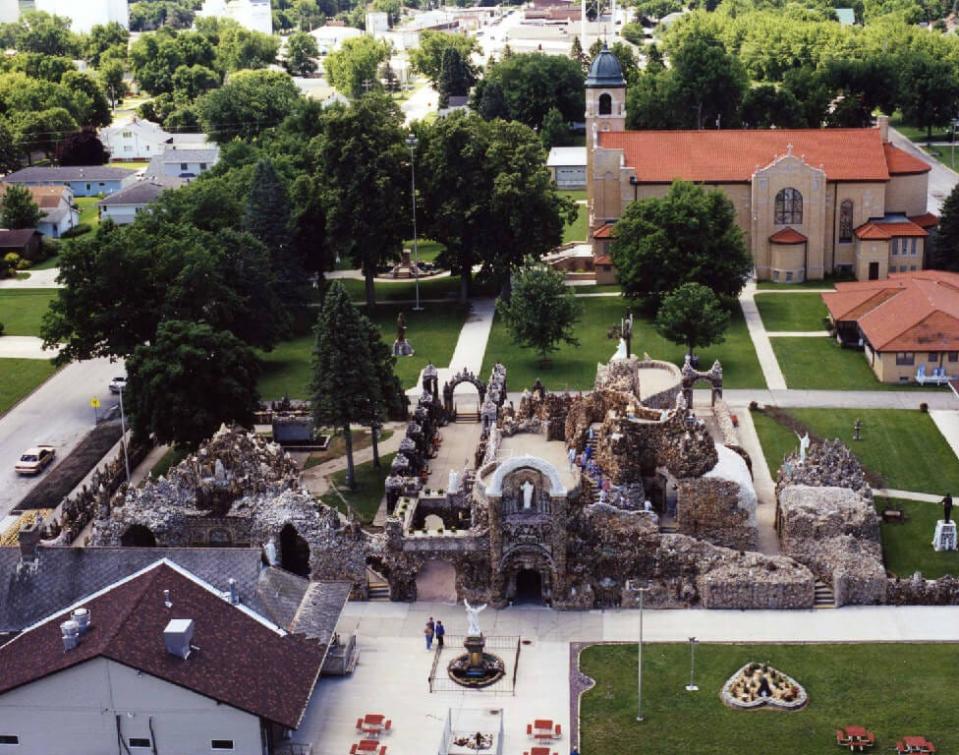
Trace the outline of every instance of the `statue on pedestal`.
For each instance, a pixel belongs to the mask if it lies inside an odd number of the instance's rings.
[[[953,506],[952,495],[947,493],[942,501],[944,516],[943,521],[948,524],[950,521],[951,514]]]
[[[800,441],[800,463],[804,463],[806,460],[807,452],[809,448],[810,444],[810,439],[807,431],[803,436],[798,436]]]
[[[487,607],[487,603],[477,607],[472,606],[464,598],[464,603],[467,615],[468,623],[468,636],[479,636],[482,634],[479,622],[479,613]]]
[[[406,339],[406,328],[405,317],[401,311],[398,315],[396,324],[397,328],[396,337],[392,349],[393,356],[400,357],[407,357],[415,355],[412,347]]]

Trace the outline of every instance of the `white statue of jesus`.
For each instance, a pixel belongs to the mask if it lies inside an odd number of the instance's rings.
[[[623,360],[628,359],[629,356],[627,352],[626,343],[624,339],[620,338],[617,348],[611,360]]]
[[[465,598],[464,603],[466,610],[468,622],[468,636],[481,636],[481,630],[478,617],[480,612],[486,608],[488,604],[484,604],[478,607],[471,606]]]
[[[800,461],[801,463],[805,462],[808,449],[810,445],[810,439],[807,431],[803,436],[799,437],[800,443]]]
[[[535,488],[533,484],[528,480],[521,485],[521,489],[523,493],[523,507],[526,511],[531,508],[532,500],[532,495]]]

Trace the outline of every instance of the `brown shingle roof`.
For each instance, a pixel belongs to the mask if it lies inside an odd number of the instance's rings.
[[[100,656],[112,660],[291,729],[298,727],[309,700],[324,659],[324,645],[283,632],[245,607],[233,605],[207,585],[165,559],[129,578],[118,582],[83,603],[91,611],[92,625],[75,649],[64,652],[59,625],[70,616],[68,611],[49,617],[0,648],[0,694]],[[162,631],[172,618],[194,620],[193,642],[198,648],[185,661],[166,652]],[[164,590],[170,590],[172,609],[164,605]]]

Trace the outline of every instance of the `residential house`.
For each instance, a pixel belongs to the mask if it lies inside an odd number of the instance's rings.
[[[253,755],[282,752],[290,732],[296,730],[305,715],[329,648],[328,642],[285,629],[241,600],[233,582],[225,592],[170,559],[161,558],[131,574],[117,575],[111,583],[36,621],[0,648],[0,745],[18,754],[37,755],[68,751],[77,755],[100,755],[106,752],[173,752],[188,755],[229,752]],[[344,602],[348,590],[340,591]]]
[[[587,159],[585,147],[554,147],[550,149],[547,161],[547,166],[558,188],[563,189],[586,189],[586,167]]]
[[[10,253],[17,253],[21,258],[32,259],[38,259],[42,237],[35,228],[17,229],[12,230],[0,229],[0,257]]]
[[[34,8],[38,10],[70,19],[72,32],[88,34],[93,26],[116,22],[125,28],[129,28],[129,21],[128,0],[34,0]]]
[[[835,291],[822,294],[838,338],[844,345],[863,348],[867,361],[879,380],[885,383],[907,383],[937,376],[959,378],[959,274],[933,270],[893,273],[885,280],[838,283]]]
[[[42,217],[35,230],[46,236],[56,239],[79,224],[79,212],[74,205],[74,197],[71,189],[67,186],[27,186],[32,198],[42,212]],[[8,184],[0,182],[0,198],[5,194]]]
[[[105,166],[87,166],[83,167],[28,167],[7,175],[3,179],[4,183],[28,186],[40,186],[61,185],[69,187],[75,197],[106,195],[114,193],[130,183],[133,179],[135,171]]]
[[[99,215],[101,220],[111,219],[117,226],[132,223],[140,212],[153,202],[166,190],[184,185],[187,181],[183,179],[163,176],[143,177],[116,193],[105,198],[98,203]]]
[[[187,147],[181,148],[173,144],[167,147],[163,153],[152,158],[145,172],[145,176],[174,177],[189,179],[194,178],[213,167],[219,160],[219,148],[215,146],[200,148]]]
[[[927,212],[929,163],[889,143],[888,118],[880,115],[876,128],[826,129],[710,129],[691,131],[626,131],[626,85],[618,59],[605,48],[593,61],[586,83],[587,156],[589,231],[596,258],[608,255],[610,230],[631,201],[665,195],[677,178],[720,190],[731,200],[759,279],[786,282],[820,279],[829,272],[846,271],[861,279],[883,279],[892,268],[902,270],[903,240],[907,241],[909,263],[921,270],[923,258],[922,240],[939,219]]]
[[[270,0],[205,0],[196,16],[207,17],[227,18],[237,22],[241,26],[250,30],[272,35],[273,31],[271,5]]]
[[[343,42],[347,39],[362,36],[364,31],[351,27],[328,23],[323,26],[316,28],[309,32],[313,36],[316,41],[319,52],[321,56],[326,55],[339,49]]]
[[[19,18],[19,0],[0,0],[0,23],[15,23]]]
[[[145,119],[135,117],[125,124],[101,128],[98,132],[98,136],[114,161],[147,161],[164,152],[170,144],[179,147],[204,148],[210,146],[206,134],[176,133],[167,132],[160,125]]]

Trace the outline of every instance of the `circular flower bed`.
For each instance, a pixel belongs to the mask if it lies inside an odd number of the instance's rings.
[[[724,685],[721,692],[722,701],[731,708],[756,709],[767,705],[773,708],[785,710],[794,710],[802,708],[808,701],[807,693],[801,685],[789,676],[767,664],[749,663],[737,671]]]

